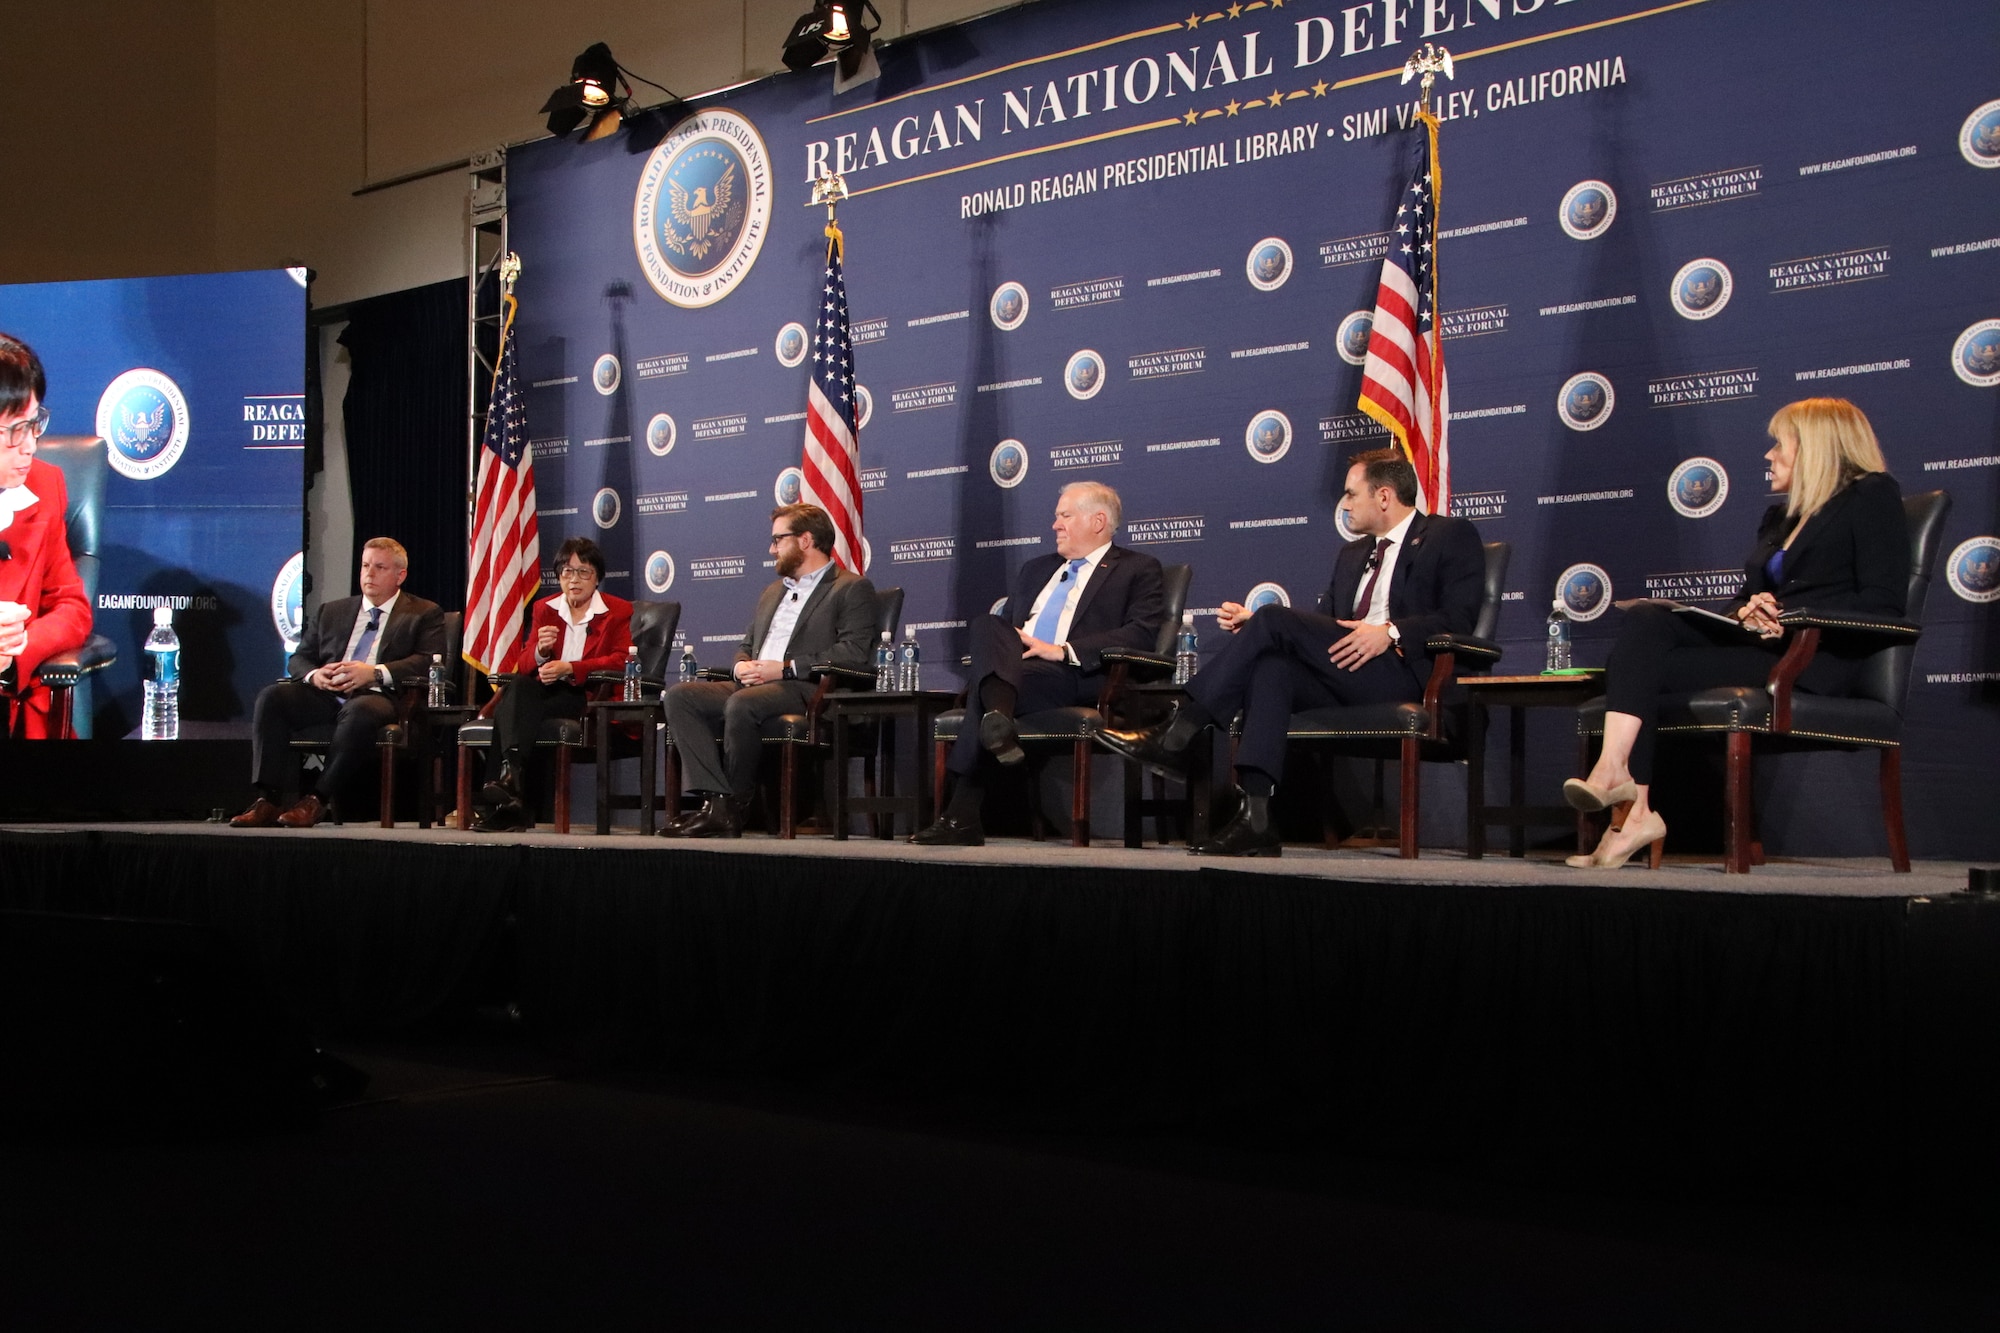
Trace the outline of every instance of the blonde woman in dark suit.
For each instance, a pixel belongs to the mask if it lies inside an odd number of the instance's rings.
[[[1563,791],[1570,805],[1588,812],[1631,801],[1623,826],[1608,832],[1592,856],[1570,858],[1573,865],[1612,869],[1665,838],[1666,824],[1650,805],[1657,700],[1663,694],[1765,682],[1783,649],[1785,632],[1776,619],[1787,606],[1818,611],[1851,610],[1896,617],[1904,614],[1911,548],[1900,493],[1864,413],[1844,399],[1813,398],[1783,406],[1769,422],[1772,491],[1783,498],[1765,511],[1747,567],[1745,592],[1729,611],[1740,630],[1645,604],[1626,613],[1607,666],[1603,748],[1588,778],[1568,780]],[[1800,690],[1838,696],[1850,687],[1859,660],[1826,642],[1795,685]]]

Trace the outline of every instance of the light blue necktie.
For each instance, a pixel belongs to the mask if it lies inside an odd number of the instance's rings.
[[[372,606],[368,611],[368,623],[356,645],[354,652],[354,660],[367,662],[378,634],[381,608]]]
[[[1054,643],[1062,614],[1075,590],[1074,583],[1078,569],[1087,562],[1085,558],[1076,558],[1069,561],[1055,588],[1050,593],[1030,632],[1034,638],[1046,643]]]

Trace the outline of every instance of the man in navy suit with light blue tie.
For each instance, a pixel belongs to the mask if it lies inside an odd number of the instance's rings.
[[[1484,547],[1471,521],[1417,511],[1417,474],[1399,449],[1392,447],[1361,454],[1352,459],[1340,504],[1356,537],[1339,551],[1321,615],[1273,603],[1253,612],[1236,603],[1223,603],[1218,620],[1232,634],[1186,685],[1186,697],[1168,718],[1148,728],[1099,731],[1098,738],[1110,750],[1162,772],[1184,774],[1190,762],[1190,743],[1206,725],[1226,726],[1240,712],[1244,721],[1234,760],[1244,798],[1235,816],[1191,852],[1235,856],[1278,856],[1282,844],[1268,805],[1284,770],[1291,714],[1318,707],[1419,700],[1431,667],[1427,642],[1435,633],[1469,633],[1476,623],[1484,585]]]
[[[312,827],[321,821],[371,755],[380,729],[395,718],[394,690],[403,682],[422,677],[445,645],[443,612],[437,604],[402,591],[409,561],[405,548],[393,539],[379,537],[364,543],[359,578],[362,596],[327,603],[304,632],[290,662],[291,676],[260,691],[253,712],[253,780],[259,795],[230,825],[237,828]],[[286,805],[284,795],[295,783],[297,766],[289,744],[303,730],[332,723],[333,735],[319,792]]]
[[[981,806],[991,764],[1018,764],[1023,758],[1014,717],[1047,709],[1096,702],[1104,681],[1103,651],[1114,647],[1151,651],[1166,611],[1162,567],[1155,557],[1113,544],[1111,539],[1123,516],[1117,492],[1099,482],[1077,482],[1063,488],[1055,513],[1056,552],[1029,561],[1018,574],[1009,602],[1010,619],[985,614],[968,622],[971,653],[965,719],[945,766],[956,778],[954,794],[939,819],[910,838],[919,845],[981,845],[984,840]]]

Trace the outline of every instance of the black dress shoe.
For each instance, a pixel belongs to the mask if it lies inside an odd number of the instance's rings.
[[[519,768],[512,758],[502,759],[499,774],[484,785],[479,795],[479,801],[485,805],[496,808],[510,804],[521,804],[522,790]]]
[[[1190,847],[1189,854],[1241,857],[1279,857],[1282,853],[1282,839],[1269,816],[1269,797],[1246,797],[1236,814],[1209,838]]]
[[[987,711],[979,720],[979,737],[981,746],[990,753],[1003,765],[1014,765],[1024,761],[1025,753],[1020,744],[1014,719],[1010,715],[997,711]]]
[[[908,840],[912,844],[924,846],[984,846],[983,827],[979,823],[963,821],[945,814],[927,827],[912,834]]]
[[[1150,770],[1169,777],[1185,777],[1190,767],[1188,745],[1201,728],[1186,717],[1182,708],[1178,704],[1168,717],[1148,727],[1136,729],[1099,728],[1094,734],[1105,747],[1120,755],[1138,762]]]
[[[475,815],[471,827],[476,832],[511,832],[532,830],[534,824],[524,804],[516,799],[481,808]]]
[[[690,838],[737,838],[741,836],[743,813],[742,804],[727,796],[710,796],[700,811],[661,830],[663,836]]]

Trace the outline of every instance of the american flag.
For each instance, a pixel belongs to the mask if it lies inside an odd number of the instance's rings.
[[[1400,202],[1381,274],[1358,407],[1394,435],[1419,475],[1419,508],[1438,514],[1449,513],[1448,388],[1437,319],[1435,267],[1438,211],[1437,120],[1427,109],[1418,112],[1425,129],[1418,141],[1414,169]]]
[[[834,561],[852,573],[865,573],[862,536],[862,493],[859,479],[858,410],[842,263],[842,237],[838,228],[829,222],[827,258],[813,346],[802,463],[802,499],[827,511],[835,531]]]
[[[511,294],[505,298],[501,350],[479,457],[464,628],[464,659],[488,674],[517,669],[516,656],[526,647],[521,611],[540,585],[536,489],[527,437],[525,404],[519,389],[514,324],[518,304]]]

